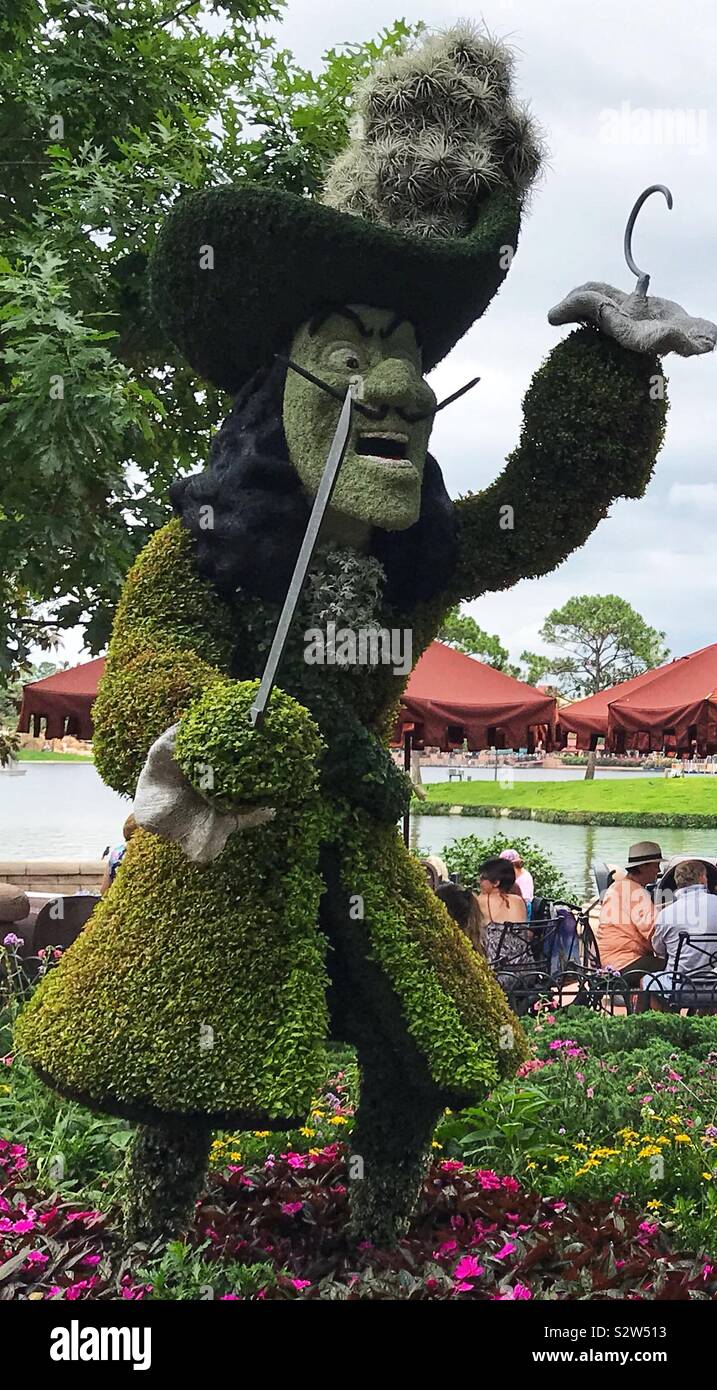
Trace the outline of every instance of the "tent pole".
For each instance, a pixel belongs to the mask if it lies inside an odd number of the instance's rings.
[[[410,775],[411,771],[412,731],[408,730],[404,732],[404,771]],[[403,837],[405,845],[408,849],[410,837],[410,807],[403,817]]]

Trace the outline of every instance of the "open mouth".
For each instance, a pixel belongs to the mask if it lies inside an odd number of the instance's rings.
[[[392,433],[364,432],[358,435],[355,447],[355,451],[358,455],[384,458],[391,461],[402,461],[407,459],[408,435],[401,433]]]

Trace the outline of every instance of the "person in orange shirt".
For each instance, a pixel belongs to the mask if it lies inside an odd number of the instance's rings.
[[[601,905],[598,934],[601,963],[616,969],[632,983],[638,984],[642,975],[664,968],[664,961],[654,954],[652,941],[657,911],[645,886],[657,878],[662,858],[661,846],[653,842],[640,842],[629,847],[625,877],[612,883],[606,892]]]

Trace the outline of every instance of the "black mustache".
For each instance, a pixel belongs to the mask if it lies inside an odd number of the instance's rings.
[[[480,381],[480,377],[475,377],[438,404],[423,412],[408,412],[399,407],[388,406],[376,407],[368,406],[354,398],[354,408],[369,418],[377,421],[383,420],[392,409],[405,422],[411,424],[430,418],[468,392]],[[345,392],[331,385],[282,354],[275,354],[276,358],[305,379],[341,402],[345,399]]]

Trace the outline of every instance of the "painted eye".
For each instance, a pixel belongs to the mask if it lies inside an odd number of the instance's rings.
[[[353,371],[361,370],[364,365],[360,354],[357,349],[350,347],[343,347],[332,350],[329,356],[329,364],[333,367]]]

